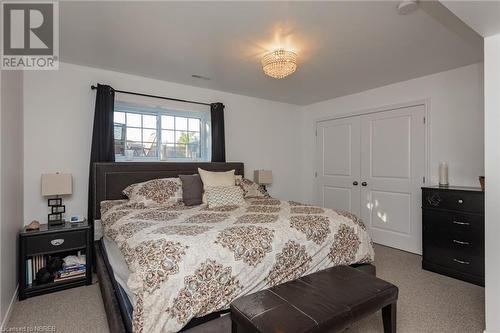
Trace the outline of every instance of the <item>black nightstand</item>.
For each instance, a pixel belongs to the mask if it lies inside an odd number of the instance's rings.
[[[19,300],[23,300],[27,298],[52,292],[79,286],[92,284],[92,276],[91,272],[92,260],[91,227],[86,221],[82,223],[68,223],[56,227],[52,226],[49,228],[47,224],[42,224],[39,230],[27,231],[25,228],[19,235]],[[55,257],[62,259],[69,255],[77,255],[80,254],[82,259],[85,254],[85,265],[68,269],[56,275],[57,277],[54,281],[41,284],[36,281],[36,270],[45,267],[50,260]]]

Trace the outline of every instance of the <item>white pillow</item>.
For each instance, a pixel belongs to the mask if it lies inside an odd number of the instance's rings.
[[[245,203],[243,195],[243,191],[240,186],[236,186],[214,186],[208,187],[206,191],[206,195],[207,203],[209,208],[231,205],[241,205]]]
[[[216,172],[208,171],[198,168],[198,172],[200,176],[203,183],[203,188],[205,192],[208,187],[215,186],[235,186],[235,170],[232,170],[224,172]],[[202,200],[204,204],[206,202],[205,193]]]

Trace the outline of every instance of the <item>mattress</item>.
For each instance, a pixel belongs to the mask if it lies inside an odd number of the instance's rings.
[[[132,328],[134,332],[176,332],[183,328],[191,319],[227,309],[231,301],[239,297],[334,266],[370,263],[374,261],[374,253],[371,239],[362,221],[350,213],[269,198],[265,199],[248,199],[243,205],[211,208],[204,206],[187,207],[183,205],[146,207],[135,202],[109,201],[101,203],[101,216],[105,237],[105,243],[115,278],[128,295],[134,306]]]
[[[127,281],[131,273],[127,265],[123,256],[116,243],[108,237],[104,236],[103,239],[103,244],[107,255],[108,261],[113,271],[114,277],[117,282],[126,294],[129,299],[131,304],[134,304],[134,295],[130,291],[127,285]]]

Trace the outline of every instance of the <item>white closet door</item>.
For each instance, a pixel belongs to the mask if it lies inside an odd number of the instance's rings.
[[[421,253],[421,199],[420,191],[425,173],[425,126],[424,122],[425,106],[420,105],[382,112],[369,114],[361,116],[361,216],[369,228],[374,242],[404,250],[416,253]]]
[[[360,187],[359,183],[360,169],[360,117],[351,117],[347,118],[318,122],[317,127],[317,159],[316,163],[317,167],[316,187],[316,202],[323,207],[347,210],[356,214],[360,214]]]

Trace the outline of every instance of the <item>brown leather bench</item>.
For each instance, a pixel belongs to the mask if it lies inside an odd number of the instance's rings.
[[[339,332],[345,329],[358,320],[382,309],[384,333],[396,333],[396,307],[398,295],[398,288],[392,284],[348,266],[340,266],[324,270],[235,300],[230,307],[233,333],[246,333],[255,332],[270,333],[285,332],[289,333],[310,332]]]

